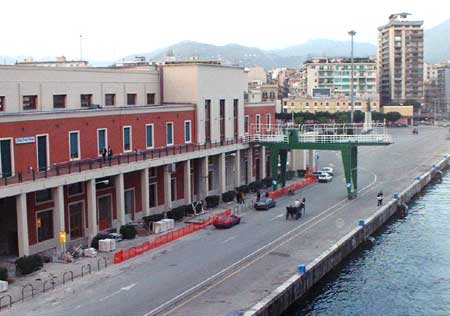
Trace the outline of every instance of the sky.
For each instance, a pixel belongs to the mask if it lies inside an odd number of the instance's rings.
[[[348,40],[348,31],[354,29],[358,32],[354,41],[376,43],[377,38],[377,27],[386,24],[391,13],[407,12],[412,13],[411,19],[424,20],[425,29],[433,27],[450,18],[450,2],[443,0],[339,0],[306,1],[302,0],[223,0],[219,1],[187,0],[172,0],[158,1],[146,0],[110,1],[98,0],[1,0],[0,39],[0,56],[31,56],[35,58],[54,57],[63,55],[71,59],[80,59],[80,34],[83,34],[82,51],[83,59],[113,61],[128,55],[148,52],[171,45],[183,40],[189,40],[218,45],[233,43],[265,49],[275,49],[300,44],[310,39]]]

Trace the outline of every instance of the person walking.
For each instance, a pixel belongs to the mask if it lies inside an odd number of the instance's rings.
[[[301,203],[301,207],[300,205],[302,211],[303,211],[304,214],[306,210],[306,200],[307,199],[303,198]]]
[[[104,147],[101,154],[102,154],[103,161],[106,161],[106,157],[108,153],[108,149],[107,151],[106,147]]]
[[[259,190],[258,189],[256,197],[256,201],[259,202],[261,198],[261,194]]]
[[[108,160],[111,161],[112,160],[113,152],[111,147],[109,145],[108,152]]]
[[[381,206],[383,201],[383,195],[382,191],[380,191],[377,196],[377,206]]]
[[[240,193],[236,188],[236,195],[235,193],[237,203],[240,204]]]

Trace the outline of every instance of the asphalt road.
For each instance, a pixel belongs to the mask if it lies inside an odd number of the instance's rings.
[[[253,305],[290,277],[298,264],[310,262],[357,225],[359,219],[367,217],[376,210],[376,193],[381,189],[388,200],[394,192],[399,192],[418,176],[427,170],[446,153],[450,152],[450,141],[446,139],[447,129],[430,127],[421,129],[419,135],[413,136],[410,129],[391,129],[395,144],[383,147],[362,147],[359,152],[359,197],[351,202],[347,200],[340,153],[334,152],[319,152],[319,166],[335,165],[335,178],[331,183],[312,185],[298,192],[297,197],[307,197],[306,216],[297,221],[284,219],[285,207],[293,202],[293,197],[284,197],[278,200],[276,208],[265,212],[250,211],[244,214],[241,224],[229,230],[217,230],[211,227],[119,265],[111,267],[104,271],[16,306],[3,314],[8,315],[42,315],[51,316],[72,315],[126,315],[149,316],[160,310],[160,315],[206,315],[236,315]],[[177,306],[171,306],[177,300]]]

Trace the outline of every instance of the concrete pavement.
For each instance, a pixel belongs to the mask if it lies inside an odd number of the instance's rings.
[[[391,130],[396,144],[388,147],[370,147],[360,150],[359,198],[352,201],[347,201],[340,157],[333,152],[321,152],[319,164],[323,166],[332,163],[336,166],[335,179],[330,184],[315,184],[299,192],[298,196],[305,196],[307,200],[307,214],[299,221],[286,221],[283,216],[285,211],[284,207],[292,202],[292,196],[279,199],[277,208],[266,212],[253,212],[245,214],[241,224],[229,230],[217,230],[209,228],[122,264],[45,295],[27,303],[17,305],[4,315],[151,315],[160,307],[170,315],[235,315],[252,306],[293,274],[297,264],[310,262],[357,225],[358,219],[370,216],[376,209],[376,193],[382,188],[386,199],[406,186],[450,149],[446,136],[446,129],[432,128],[422,128],[420,136],[412,136],[410,129]],[[182,298],[175,309],[168,309],[178,298]]]

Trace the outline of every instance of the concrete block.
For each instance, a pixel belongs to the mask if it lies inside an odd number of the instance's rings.
[[[6,281],[0,281],[0,293],[5,292],[8,290],[8,282]]]

